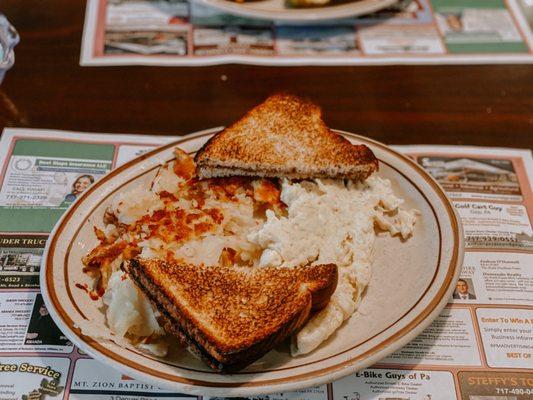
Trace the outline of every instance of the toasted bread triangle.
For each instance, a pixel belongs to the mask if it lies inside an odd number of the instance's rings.
[[[232,371],[240,369],[261,357],[303,325],[307,320],[311,311],[325,306],[337,285],[337,267],[332,264],[291,268],[268,267],[264,268],[233,267],[229,268],[186,265],[155,260],[134,259],[122,265],[128,274],[161,313],[163,325],[166,331],[177,336],[194,353],[202,357],[210,367],[218,371]]]
[[[238,121],[212,137],[196,154],[197,173],[200,178],[219,177],[241,175],[245,176],[282,177],[294,179],[322,178],[362,180],[378,169],[378,162],[371,150],[366,145],[353,145],[345,138],[329,129],[323,121],[320,108],[306,100],[288,94],[278,94],[270,97],[264,102],[254,108]]]

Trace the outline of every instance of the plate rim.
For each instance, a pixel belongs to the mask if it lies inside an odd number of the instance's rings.
[[[58,231],[75,213],[66,211],[58,221],[48,238],[42,257],[40,272],[41,292],[46,305],[55,322],[65,334],[80,349],[95,359],[110,364],[117,369],[125,371],[131,376],[142,381],[150,381],[163,388],[175,390],[194,395],[252,395],[295,390],[324,384],[341,378],[375,363],[387,355],[406,344],[418,335],[412,332],[424,330],[446,305],[453,289],[453,284],[459,277],[464,256],[464,245],[462,224],[453,204],[435,179],[413,160],[382,143],[373,139],[342,130],[331,129],[342,135],[369,142],[401,159],[417,170],[432,187],[446,210],[454,235],[452,254],[448,268],[448,273],[443,279],[443,283],[439,289],[443,293],[439,299],[436,293],[429,304],[409,321],[406,326],[395,333],[396,339],[390,338],[368,350],[356,359],[348,359],[323,369],[319,369],[309,373],[303,373],[285,378],[278,378],[250,383],[252,384],[204,381],[180,376],[180,381],[168,379],[150,374],[129,366],[104,354],[91,345],[101,346],[95,339],[76,332],[63,319],[58,313],[48,291],[51,274],[47,275],[48,266],[51,262],[50,246],[54,242]],[[216,127],[195,132],[178,138],[174,141],[158,147],[112,170],[99,181],[103,183],[123,171],[162,151],[204,135],[213,134],[224,128]],[[69,207],[74,210],[73,205],[81,201],[101,185],[94,185]],[[80,330],[72,323],[73,328]],[[389,329],[400,321],[396,321]]]
[[[397,0],[363,0],[355,1],[351,3],[308,8],[296,8],[292,9],[288,8],[279,11],[271,10],[255,10],[239,3],[228,0],[192,0],[196,3],[209,6],[228,13],[250,18],[262,19],[287,22],[315,22],[346,18],[373,13],[397,3]],[[323,15],[325,11],[328,15]]]

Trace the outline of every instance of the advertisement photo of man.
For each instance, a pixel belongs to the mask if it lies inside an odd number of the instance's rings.
[[[470,289],[470,288],[469,284],[466,279],[459,279],[456,285],[456,287],[453,294],[453,299],[468,300],[474,300],[476,299],[476,295],[471,292],[474,290]],[[471,281],[470,279],[467,280]]]

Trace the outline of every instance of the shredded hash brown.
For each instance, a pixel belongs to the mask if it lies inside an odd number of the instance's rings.
[[[117,263],[140,255],[143,250],[141,243],[154,240],[162,244],[165,249],[159,256],[169,261],[184,261],[172,250],[186,243],[204,238],[210,234],[228,236],[239,234],[230,220],[234,217],[227,205],[247,206],[252,208],[253,217],[258,225],[263,219],[267,209],[271,209],[278,215],[285,213],[285,205],[281,202],[279,181],[269,179],[256,179],[244,177],[218,178],[199,180],[195,174],[195,165],[192,157],[176,147],[174,160],[161,166],[153,182],[147,190],[152,192],[160,208],[148,211],[131,223],[126,223],[120,219],[120,208],[131,199],[124,198],[108,208],[104,216],[105,231],[95,227],[94,231],[99,243],[88,255],[83,258],[84,271],[94,278],[95,285],[91,294],[103,295],[107,282]],[[218,260],[219,265],[246,264],[251,262],[252,257],[241,257],[243,250],[225,246],[221,251]],[[163,174],[173,174],[177,184],[173,189],[166,187],[162,190],[157,185],[157,179]]]

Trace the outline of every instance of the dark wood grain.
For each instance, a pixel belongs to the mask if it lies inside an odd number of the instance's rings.
[[[323,107],[329,126],[363,134],[388,143],[432,143],[524,147],[533,148],[533,65],[443,66],[295,67],[268,67],[229,65],[210,67],[79,67],[79,58],[85,8],[85,0],[2,0],[2,9],[21,34],[21,42],[16,48],[16,66],[8,72],[0,90],[0,127],[9,126],[64,129],[82,131],[180,135],[204,128],[228,124],[272,92],[287,91],[310,97]]]

